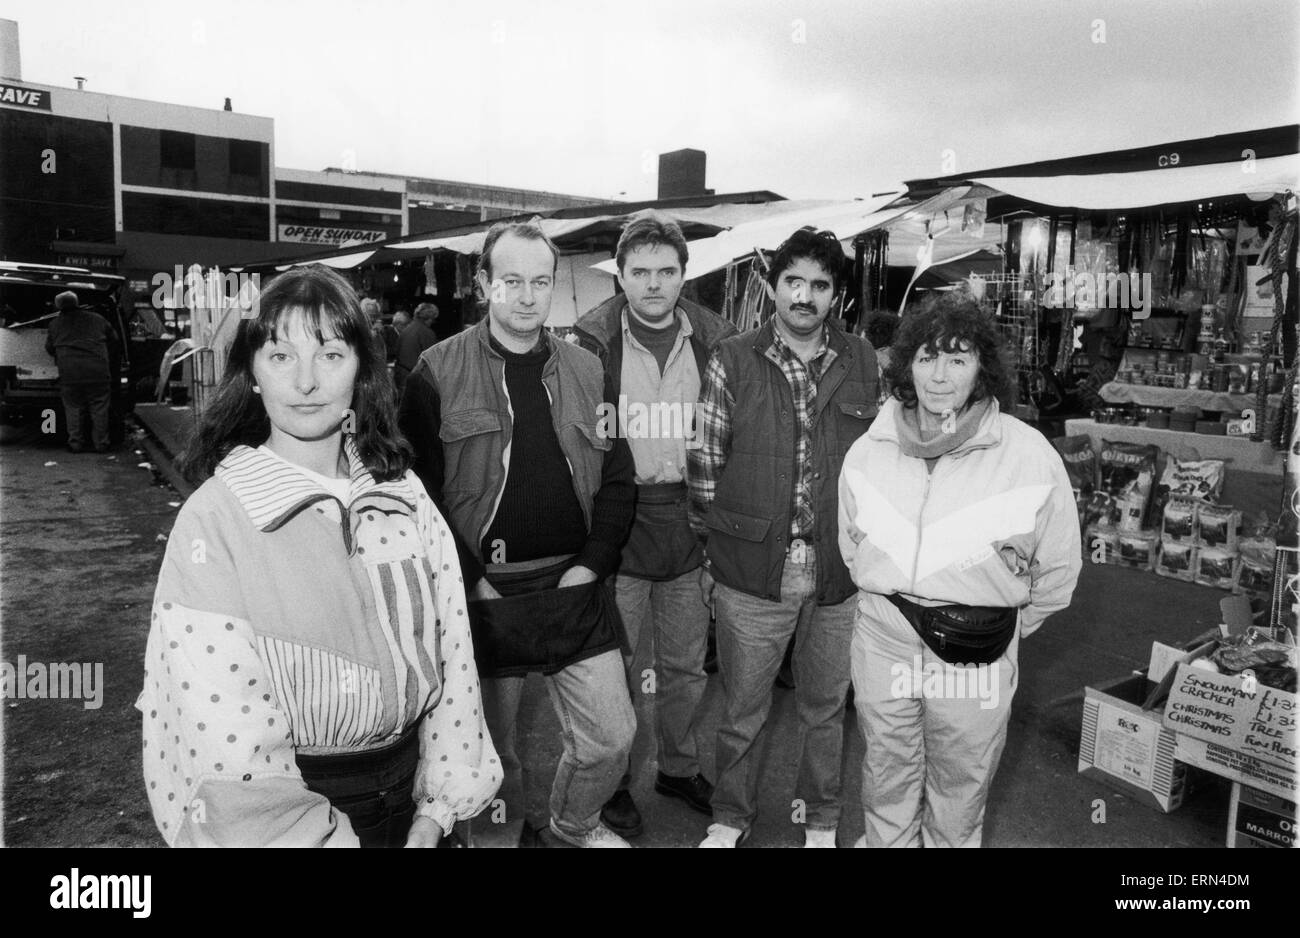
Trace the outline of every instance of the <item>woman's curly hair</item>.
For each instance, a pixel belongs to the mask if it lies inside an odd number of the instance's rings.
[[[1015,370],[1004,341],[992,317],[984,312],[973,299],[962,293],[955,291],[929,295],[918,308],[903,315],[890,350],[890,360],[883,376],[892,395],[908,408],[916,408],[918,400],[912,374],[912,363],[918,349],[924,348],[931,353],[972,350],[978,355],[979,371],[968,404],[987,398],[995,398],[1005,412],[1014,406],[1017,390]]]

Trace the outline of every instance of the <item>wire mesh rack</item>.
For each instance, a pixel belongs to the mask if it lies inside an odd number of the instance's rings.
[[[1022,409],[1033,409],[1030,403],[1037,391],[1037,385],[1041,380],[1043,356],[1040,344],[1039,312],[1042,300],[1042,287],[1037,276],[1005,271],[984,277],[984,294],[980,301],[981,307],[993,316],[1011,354],[1018,377]]]

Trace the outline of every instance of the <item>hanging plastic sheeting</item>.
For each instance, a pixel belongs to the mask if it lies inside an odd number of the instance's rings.
[[[578,317],[614,295],[613,281],[590,268],[596,258],[605,256],[605,251],[597,254],[563,255],[559,259],[547,326],[553,328],[573,327]]]
[[[260,295],[260,276],[253,273],[220,270],[214,267],[205,273],[198,265],[193,265],[186,273],[182,283],[174,284],[172,294],[164,299],[165,304],[174,309],[185,309],[189,317],[191,338],[177,341],[169,348],[162,361],[156,391],[156,400],[162,400],[172,368],[198,353],[203,352],[203,367],[194,371],[194,380],[203,385],[193,389],[192,401],[197,405],[210,399],[210,392],[219,384],[223,374],[228,350],[240,319],[255,316]]]
[[[739,269],[748,267],[748,274],[745,286],[736,315],[733,321],[738,331],[744,332],[762,325],[774,310],[774,306],[766,289],[766,281],[761,268],[757,263],[753,261],[735,265]]]
[[[170,374],[174,366],[183,362],[194,354],[196,350],[196,343],[190,339],[180,339],[173,343],[164,354],[160,366],[155,389],[155,401],[161,403],[166,393]]]

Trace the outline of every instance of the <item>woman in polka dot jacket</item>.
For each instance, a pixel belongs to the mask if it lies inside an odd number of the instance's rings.
[[[168,845],[435,846],[456,822],[479,814],[500,787],[501,767],[485,726],[456,550],[448,527],[409,466],[409,450],[393,431],[391,387],[369,354],[369,330],[351,288],[334,272],[315,266],[284,273],[261,295],[257,316],[240,321],[221,388],[180,463],[193,479],[209,477],[182,507],[168,542],[155,597],[142,694],[144,775],[155,820]]]

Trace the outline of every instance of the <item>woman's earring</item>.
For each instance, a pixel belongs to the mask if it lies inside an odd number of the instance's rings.
[[[262,393],[261,392],[260,386],[256,385],[253,385],[252,389],[254,393],[258,394]]]

